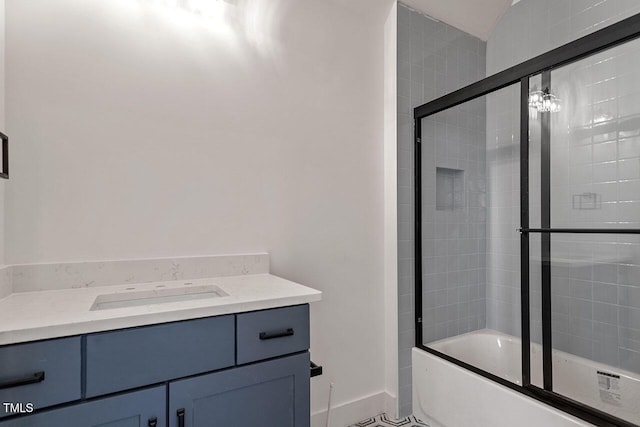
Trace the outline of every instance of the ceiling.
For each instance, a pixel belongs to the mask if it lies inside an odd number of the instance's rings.
[[[490,35],[495,25],[512,3],[518,2],[511,0],[400,0],[405,4],[410,7],[486,41]]]

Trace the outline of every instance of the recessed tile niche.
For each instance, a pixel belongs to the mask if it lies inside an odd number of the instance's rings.
[[[436,167],[436,209],[440,211],[449,211],[460,210],[464,208],[464,170]]]

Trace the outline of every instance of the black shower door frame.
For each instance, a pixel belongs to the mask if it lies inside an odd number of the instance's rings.
[[[533,398],[599,426],[612,426],[637,427],[636,425],[554,392],[552,378],[551,284],[550,238],[553,233],[626,234],[640,234],[640,229],[552,228],[550,220],[550,126],[548,113],[542,114],[541,141],[541,228],[529,228],[529,81],[532,76],[542,75],[542,90],[550,88],[552,70],[622,44],[640,37],[640,13],[517,65],[415,108],[414,113],[414,181],[415,223],[414,249],[415,269],[415,346],[420,349]],[[522,386],[424,345],[422,334],[422,220],[421,156],[422,119],[432,115],[520,82],[520,187],[521,225],[519,230],[521,238],[521,290]],[[531,384],[530,335],[530,280],[529,237],[531,233],[541,234],[542,282],[542,320],[543,388]]]

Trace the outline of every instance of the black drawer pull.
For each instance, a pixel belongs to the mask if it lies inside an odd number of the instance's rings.
[[[25,385],[38,383],[44,381],[45,377],[45,372],[41,371],[24,378],[8,381],[0,384],[0,389],[4,389],[16,387]]]
[[[181,408],[177,410],[178,426],[179,427],[185,427],[185,409],[183,408]]]
[[[148,420],[148,427],[157,427],[157,417],[153,417]]]
[[[266,333],[268,332],[261,332],[259,335],[260,340],[266,340],[284,337],[291,336],[295,335],[294,334],[294,329],[292,328],[286,328],[288,329],[276,332]]]

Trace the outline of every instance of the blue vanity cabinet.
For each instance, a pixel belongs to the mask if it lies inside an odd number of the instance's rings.
[[[310,411],[309,306],[304,304],[293,306],[179,321],[90,334],[11,346],[0,347],[0,397],[15,403],[33,402],[34,413],[7,413],[4,418],[0,417],[0,427],[239,427],[258,425],[264,427],[309,427]]]
[[[173,382],[169,384],[169,427],[239,427],[250,426],[273,427],[309,427],[310,420],[309,413],[309,352],[279,358],[234,369]]]
[[[55,409],[20,418],[9,420],[2,424],[3,427],[166,427],[166,386],[159,386],[153,388],[85,402],[59,409]]]

